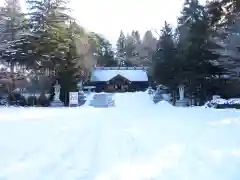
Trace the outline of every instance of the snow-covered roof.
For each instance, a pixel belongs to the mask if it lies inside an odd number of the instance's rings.
[[[108,81],[115,77],[119,75],[124,77],[130,81],[134,82],[135,81],[142,81],[140,82],[148,81],[148,77],[146,68],[138,68],[130,67],[132,68],[126,67],[109,67],[105,68],[95,68],[91,76],[91,80],[92,82],[101,81]]]

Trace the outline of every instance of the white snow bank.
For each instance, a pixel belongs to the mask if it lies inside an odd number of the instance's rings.
[[[117,107],[134,108],[141,107],[145,107],[154,105],[154,103],[151,96],[146,92],[136,92],[132,93],[130,92],[128,93],[116,93],[113,97],[113,98],[115,101]]]
[[[238,98],[233,98],[228,100],[228,104],[240,104],[240,99]]]
[[[157,105],[165,108],[174,107],[174,106],[167,101],[163,100],[162,100],[158,102]]]
[[[77,180],[81,179],[88,180],[148,180],[152,179],[161,180],[239,180],[240,176],[239,168],[240,164],[240,131],[240,111],[232,110],[220,110],[200,108],[175,108],[164,104],[165,102],[150,107],[145,96],[141,100],[139,94],[130,93],[126,96],[117,96],[120,105],[115,108],[90,108],[86,107],[72,108],[0,108],[0,179],[9,180]],[[137,107],[135,111],[128,109],[129,105]]]
[[[213,107],[217,105],[222,105],[226,104],[229,105],[240,104],[240,99],[238,98],[234,98],[226,100],[226,99],[219,98],[219,99],[209,101],[205,103],[204,107]]]

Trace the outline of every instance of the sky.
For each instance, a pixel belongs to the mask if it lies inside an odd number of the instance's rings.
[[[153,31],[155,30],[159,32],[165,20],[172,25],[176,25],[177,17],[180,13],[184,0],[119,0],[68,0],[70,1],[69,5],[72,10],[72,15],[78,20],[79,24],[87,29],[87,30],[102,34],[103,35],[114,44],[119,36],[121,29],[126,33],[130,33],[134,30],[138,30],[142,36],[147,30],[152,30],[154,36],[159,36]],[[2,5],[5,0],[0,0],[0,5]],[[20,0],[23,6],[24,0]],[[200,0],[200,2],[204,2],[206,0]]]
[[[132,30],[138,30],[142,36],[147,30],[153,29],[159,31],[163,24],[165,20],[172,24],[176,24],[176,20],[182,6],[183,2],[182,0],[170,0],[166,1],[162,0],[72,0],[73,15],[79,22],[83,26],[92,31],[100,33],[107,37],[111,42],[115,42],[120,34],[120,30],[123,30],[126,34],[127,32],[131,33]],[[153,30],[153,34],[157,35]]]

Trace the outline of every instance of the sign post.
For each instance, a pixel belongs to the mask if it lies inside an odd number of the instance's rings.
[[[72,105],[78,106],[78,92],[69,92],[69,107]]]

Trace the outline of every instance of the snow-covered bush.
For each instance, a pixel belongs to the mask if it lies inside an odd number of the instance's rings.
[[[231,108],[240,109],[240,99],[230,99],[228,100],[219,98],[219,99],[209,101],[205,103],[204,107],[207,108],[213,108],[220,109]]]

